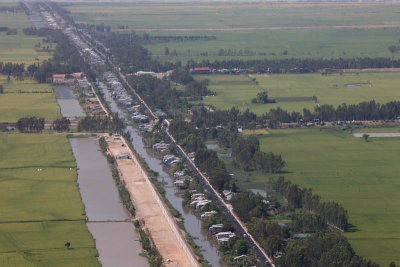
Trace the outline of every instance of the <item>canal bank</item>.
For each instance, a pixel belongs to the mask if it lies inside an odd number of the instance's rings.
[[[145,267],[149,266],[147,259],[138,254],[143,251],[133,224],[130,220],[129,214],[121,201],[107,161],[100,150],[98,143],[97,138],[91,137],[89,138],[71,138],[70,142],[74,156],[75,156],[78,169],[78,183],[87,218],[87,226],[94,238],[96,243],[96,247],[99,253],[99,259],[103,267],[112,267],[116,266],[127,267]]]
[[[164,183],[165,195],[168,200],[176,210],[178,210],[182,216],[185,229],[192,237],[196,245],[200,247],[201,252],[206,260],[214,267],[225,266],[221,262],[221,256],[219,255],[217,246],[210,240],[207,231],[202,230],[201,222],[191,211],[183,206],[183,199],[176,194],[176,187],[173,186],[173,182],[168,172],[163,167],[160,160],[154,155],[152,151],[147,149],[140,135],[139,130],[131,126],[127,126],[126,128],[130,135],[132,144],[135,150],[146,162],[150,169],[158,173],[157,181]],[[112,97],[106,86],[102,86],[102,83],[100,83],[99,89],[107,102],[109,107],[113,113],[118,113],[120,117],[124,119],[127,124],[132,124],[128,116],[124,110],[118,106],[116,102]]]

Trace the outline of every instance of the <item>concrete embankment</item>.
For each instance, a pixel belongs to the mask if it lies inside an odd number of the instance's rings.
[[[136,209],[136,219],[144,223],[144,228],[150,234],[151,238],[166,264],[168,261],[168,266],[200,266],[194,254],[187,243],[181,231],[175,222],[173,217],[152,184],[150,179],[141,167],[132,151],[128,147],[124,139],[120,139],[114,140],[112,137],[107,139],[109,152],[116,158],[116,162],[121,178],[130,194],[133,203]],[[124,157],[118,158],[122,155],[129,155],[129,158]]]

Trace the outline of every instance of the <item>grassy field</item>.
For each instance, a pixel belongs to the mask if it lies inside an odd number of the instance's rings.
[[[366,142],[361,138],[354,138],[349,133],[338,130],[323,130],[317,129],[281,130],[273,130],[267,135],[263,135],[259,138],[262,151],[278,153],[282,155],[286,163],[283,174],[272,175],[252,174],[251,179],[247,184],[249,188],[257,188],[264,189],[265,183],[282,175],[301,186],[313,188],[314,192],[322,196],[323,200],[334,200],[340,203],[349,211],[350,223],[355,226],[355,231],[345,234],[349,239],[356,252],[379,263],[383,266],[388,266],[390,261],[400,262],[400,226],[398,222],[400,218],[400,181],[398,177],[400,166],[398,162],[400,158],[400,138],[372,138],[370,142]]]
[[[222,28],[245,27],[265,27],[298,26],[343,25],[400,24],[400,19],[398,15],[400,4],[368,4],[316,5],[310,4],[306,5],[298,4],[242,4],[238,5],[230,4],[185,4],[167,3],[133,4],[95,3],[97,4],[77,3],[67,7],[72,13],[74,20],[91,23],[104,23],[115,28],[123,24],[131,28]]]
[[[67,139],[62,135],[37,135],[1,134],[0,140],[0,266],[98,266],[99,264],[96,258],[97,253],[94,242],[85,224],[85,215],[76,181],[76,163]],[[72,249],[66,249],[64,244],[70,241]]]
[[[161,61],[178,61],[185,62],[191,59],[197,61],[208,60],[212,61],[217,60],[242,59],[245,60],[265,58],[273,59],[296,58],[344,58],[367,57],[400,57],[400,52],[392,54],[387,47],[398,44],[400,33],[400,29],[343,29],[341,30],[300,30],[278,31],[252,31],[218,32],[209,31],[205,32],[154,32],[148,34],[156,36],[215,36],[216,40],[189,41],[179,42],[165,42],[145,45],[146,48],[157,58]],[[218,56],[220,49],[236,51],[235,56]],[[164,56],[165,47],[168,47],[170,52],[177,51],[178,56]],[[247,56],[242,56],[248,49]],[[284,51],[287,51],[287,55],[284,55]]]
[[[20,13],[0,13],[0,26],[3,27],[7,27],[15,29],[20,29],[29,27],[33,27],[27,16],[22,12],[18,12]],[[11,6],[7,4],[6,6]]]
[[[52,44],[44,44],[41,37],[34,36],[30,36],[24,35],[21,31],[16,35],[8,35],[4,32],[0,32],[0,61],[7,62],[19,63],[23,63],[26,65],[30,65],[34,63],[39,63],[52,57],[52,52],[39,52],[35,50],[35,45],[39,43],[42,45],[46,45],[53,46]],[[0,13],[0,18],[2,15]]]
[[[256,78],[258,85],[254,83],[246,76],[220,75],[196,76],[197,80],[206,78],[210,80],[210,84],[209,89],[217,93],[217,95],[203,98],[203,103],[213,106],[218,109],[229,109],[233,106],[237,106],[241,110],[248,108],[252,111],[258,114],[262,114],[272,108],[280,107],[285,110],[302,112],[303,108],[307,108],[313,110],[316,105],[311,101],[302,101],[306,98],[311,98],[316,95],[319,104],[330,104],[336,106],[343,103],[354,104],[364,101],[374,100],[381,103],[385,103],[394,100],[400,100],[400,92],[398,88],[399,77],[398,73],[347,73],[342,75],[336,74],[325,76],[318,74],[275,74],[268,77],[260,77]],[[268,92],[268,96],[272,98],[278,98],[276,103],[266,104],[255,104],[251,103],[251,99],[264,89]],[[347,87],[348,84],[359,84],[363,84],[359,87]]]
[[[43,117],[48,120],[53,120],[61,117],[60,109],[56,101],[56,99],[49,84],[38,84],[32,80],[18,81],[12,80],[9,84],[4,76],[0,76],[0,82],[4,87],[5,93],[0,94],[0,121],[13,122],[17,121],[19,118],[29,116]],[[33,93],[38,91],[43,93]],[[25,92],[21,94],[19,91]]]

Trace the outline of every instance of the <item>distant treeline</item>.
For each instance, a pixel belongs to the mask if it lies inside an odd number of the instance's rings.
[[[362,102],[358,104],[352,104],[348,105],[344,103],[335,108],[334,106],[326,104],[315,107],[314,111],[304,108],[302,112],[289,112],[278,107],[267,112],[261,115],[257,115],[248,109],[242,112],[233,106],[230,110],[216,110],[212,112],[205,108],[201,107],[192,108],[192,121],[199,127],[215,127],[219,125],[227,126],[233,121],[243,128],[254,129],[257,125],[265,125],[272,128],[279,127],[281,123],[301,123],[312,122],[316,119],[323,121],[352,121],[381,120],[396,120],[400,115],[400,101],[393,101],[383,104],[378,103],[373,100],[366,102]]]
[[[241,69],[246,69],[252,72],[269,73],[313,73],[323,69],[352,69],[375,68],[400,68],[400,59],[384,58],[383,57],[375,58],[363,57],[365,58],[349,58],[327,59],[300,59],[296,58],[286,59],[272,59],[250,60],[243,60],[239,59],[229,60],[216,60],[214,61],[204,60],[200,62],[189,60],[186,65],[186,69],[197,67],[208,67],[216,69],[232,69],[236,68]]]
[[[157,42],[155,43],[168,42],[174,42],[193,41],[208,41],[215,40],[218,38],[215,36],[207,36],[209,35],[199,36],[186,35],[178,36],[154,36],[147,34],[143,34],[142,37],[142,41],[146,43],[152,43]]]

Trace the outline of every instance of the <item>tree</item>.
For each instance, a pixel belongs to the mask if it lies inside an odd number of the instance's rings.
[[[1,95],[4,91],[4,89],[3,85],[0,85],[0,93]]]
[[[368,140],[370,135],[364,133],[363,136],[362,136],[365,141],[366,142],[370,141]]]
[[[248,249],[246,242],[243,240],[237,240],[234,245],[233,248],[233,249],[237,256],[238,255],[243,255],[247,253]]]
[[[71,242],[66,242],[65,245],[66,248],[69,249],[70,249],[71,244],[69,243]]]
[[[165,56],[169,55],[169,48],[167,47],[165,47],[164,55],[167,55]]]

